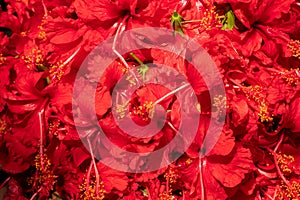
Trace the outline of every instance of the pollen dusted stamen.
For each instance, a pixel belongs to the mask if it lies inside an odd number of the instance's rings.
[[[281,78],[286,81],[286,83],[292,86],[297,86],[299,82],[300,78],[297,72],[298,69],[294,70],[296,69],[289,69],[291,70],[286,70],[282,73],[281,74]]]
[[[50,136],[54,136],[60,139],[61,135],[66,135],[68,134],[68,130],[65,128],[63,123],[58,119],[53,119],[55,120],[51,120],[49,123],[48,133]]]
[[[178,177],[179,177],[177,172],[176,172],[171,166],[168,171],[166,171],[168,172],[164,174],[164,177],[167,181],[168,179],[170,184],[178,182],[177,181]]]
[[[67,60],[63,62],[62,60],[58,61],[57,63],[52,65],[49,71],[49,76],[51,84],[52,83],[56,83],[60,81],[66,70],[66,67],[69,62],[75,57],[81,48],[80,46]]]
[[[226,96],[220,95],[216,97],[214,97],[213,103],[214,101],[213,106],[216,107],[217,111],[216,111],[219,115],[223,113],[221,112],[228,107],[226,104],[227,103]]]
[[[0,135],[2,136],[6,134],[7,132],[7,123],[4,121],[0,119]]]
[[[89,139],[88,138],[89,151],[90,149],[91,157],[91,161],[90,166],[87,172],[86,178],[83,179],[83,181],[82,185],[79,186],[80,189],[82,194],[80,195],[82,200],[88,200],[92,199],[101,200],[105,198],[105,195],[104,195],[106,191],[104,189],[104,184],[100,177],[97,167],[96,163],[92,149],[92,147]],[[92,169],[94,169],[93,171],[93,175],[92,173]]]
[[[6,58],[2,56],[4,55],[2,54],[0,54],[0,65],[4,64],[6,60]]]
[[[31,70],[44,70],[46,69],[44,65],[44,55],[42,54],[42,50],[38,49],[37,45],[36,47],[32,48],[31,52],[27,55],[24,55],[21,57],[27,65],[27,69],[28,68]]]
[[[275,68],[265,68],[274,76],[278,76],[283,79],[286,83],[292,86],[297,86],[299,82],[300,78],[299,68],[295,69],[292,68],[288,70],[289,69],[286,69],[282,70],[282,71]]]
[[[300,40],[290,40],[288,44],[288,46],[293,56],[299,59],[300,59]]]
[[[104,184],[102,180],[100,181],[99,177],[99,173],[97,176],[97,171],[93,171],[92,171],[94,164],[95,164],[93,160],[92,160],[90,164],[89,168],[87,171],[86,178],[83,178],[83,183],[79,186],[80,192],[81,190],[80,198],[84,200],[88,200],[92,199],[99,200],[103,200],[105,197],[105,193]],[[95,166],[94,169],[95,170]]]
[[[51,169],[51,163],[46,154],[47,153],[43,153],[42,156],[39,151],[38,153],[35,157],[34,163],[35,161],[36,174],[33,178],[32,176],[28,181],[28,184],[33,186],[31,187],[34,188],[39,188],[39,189],[31,198],[32,200],[36,196],[42,191],[46,194],[50,192],[49,191],[53,190],[53,187],[56,182],[56,177]]]
[[[289,187],[282,181],[278,191],[276,195],[276,199],[281,200],[291,199],[294,200],[300,199],[300,186],[299,182],[295,181],[292,181],[291,186]]]
[[[276,152],[272,151],[274,150],[268,149],[269,151],[273,156],[275,165],[277,172],[278,175],[285,184],[289,187],[290,187],[290,183],[289,182],[283,174],[278,164],[277,156]]]
[[[153,103],[151,100],[150,102],[146,101],[143,105],[135,106],[134,105],[133,110],[133,111],[129,113],[131,114],[135,114],[133,115],[139,116],[141,117],[143,121],[147,121],[151,118],[152,118],[154,113],[153,108]]]
[[[172,194],[170,193],[168,193],[164,191],[164,192],[159,194],[159,196],[158,200],[173,200]]]
[[[292,173],[296,168],[296,166],[294,166],[294,162],[295,160],[293,156],[291,155],[284,154],[280,152],[277,155],[277,159],[278,165],[281,170],[284,174],[284,175],[288,175]]]
[[[105,192],[104,185],[102,181],[99,184],[97,188],[96,185],[95,177],[94,176],[89,178],[89,184],[87,183],[88,181],[85,177],[83,180],[83,182],[81,186],[80,185],[80,190],[82,194],[80,196],[81,199],[86,200],[92,200],[90,199],[97,200],[103,200],[105,197]],[[95,191],[97,190],[98,192]]]
[[[48,15],[46,14],[44,14],[41,24],[38,26],[39,31],[37,37],[38,39],[42,40],[46,40],[47,37],[46,36],[45,28],[44,27],[48,19]]]
[[[47,155],[47,154],[43,152],[46,151],[43,147],[43,131],[44,133],[43,119],[44,109],[42,109],[38,114],[39,120],[40,134],[40,138],[39,151],[35,157],[34,163],[35,161],[36,174],[35,176],[28,180],[28,184],[33,186],[31,187],[34,188],[39,188],[31,198],[32,199],[34,199],[42,190],[44,194],[49,194],[49,191],[53,190],[53,187],[56,182],[56,177],[51,169],[51,163]]]
[[[243,87],[241,89],[245,94],[247,99],[249,100],[253,100],[257,103],[259,108],[259,112],[258,115],[261,122],[269,122],[273,121],[273,119],[268,112],[268,104],[265,99],[264,94],[264,92],[261,86],[257,85],[253,86],[245,87]]]
[[[38,27],[39,31],[37,37],[38,39],[42,40],[46,40],[47,36],[46,38],[46,34],[44,26],[46,23],[48,19],[48,11],[46,6],[44,2],[44,0],[41,1],[44,11],[44,16],[43,16],[41,24]]]
[[[222,26],[221,19],[225,17],[223,17],[218,15],[218,14],[216,11],[216,7],[214,6],[207,6],[210,8],[205,8],[202,13],[201,19],[195,20],[187,20],[182,22],[183,26],[184,24],[193,23],[198,23],[201,29],[200,31],[206,31],[216,29],[220,29]]]
[[[58,119],[54,120],[54,121],[49,123],[49,134],[51,134],[55,136],[59,135],[58,134],[58,128],[60,124],[60,120],[56,120]]]
[[[176,171],[171,167],[170,166],[168,170],[164,175],[165,180],[166,178],[166,190],[159,194],[159,200],[170,200],[174,199],[172,193],[173,189],[172,188],[172,184],[176,183],[177,179],[178,179],[178,175]]]
[[[126,77],[126,80],[129,82],[130,86],[135,86],[137,83],[134,76],[132,74],[128,74]]]
[[[125,102],[123,105],[119,104],[116,105],[116,113],[118,113],[118,119],[123,119],[126,115],[127,108],[128,106],[128,102]]]

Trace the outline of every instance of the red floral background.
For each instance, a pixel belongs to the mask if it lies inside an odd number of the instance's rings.
[[[188,199],[211,200],[217,199],[248,200],[300,199],[300,92],[299,88],[300,70],[300,0],[292,0],[144,0],[1,0],[0,23],[0,199],[120,199],[124,200],[145,199],[155,200]],[[209,54],[215,63],[223,79],[226,95],[213,99],[211,105],[205,105],[209,92],[191,65],[177,57],[152,49],[140,51],[120,56],[107,69],[97,88],[95,109],[99,123],[112,141],[123,149],[137,152],[152,151],[160,148],[168,143],[178,131],[179,109],[172,95],[160,103],[163,107],[172,109],[167,115],[168,122],[159,133],[150,138],[137,140],[123,133],[113,121],[111,98],[113,88],[126,71],[144,63],[160,63],[173,67],[191,82],[199,101],[200,124],[195,138],[187,151],[167,167],[148,173],[131,173],[114,170],[98,161],[82,143],[75,127],[72,110],[72,97],[78,95],[86,117],[82,122],[90,118],[90,105],[84,105],[88,88],[84,82],[100,77],[90,77],[83,81],[79,91],[73,90],[74,79],[83,61],[94,48],[109,37],[113,37],[120,32],[144,27],[157,27],[171,29],[175,35],[185,35],[195,39]],[[171,91],[161,86],[151,84],[140,88],[132,97],[130,105],[131,117],[136,123],[142,125],[148,123],[151,104]],[[218,115],[222,107],[226,109],[225,125],[213,150],[204,157],[199,157],[199,151],[212,115]],[[147,39],[151,41],[156,40],[154,32]],[[147,75],[147,68],[142,68],[141,75]],[[85,129],[90,124],[84,122]]]

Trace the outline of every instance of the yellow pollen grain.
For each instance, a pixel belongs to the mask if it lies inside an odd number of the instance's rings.
[[[213,106],[217,108],[217,113],[220,114],[221,114],[222,110],[226,109],[227,107],[226,102],[227,104],[226,97],[222,95],[218,95],[220,96],[214,97],[213,101],[213,103],[214,101]]]
[[[36,47],[34,48],[33,48],[29,54],[21,56],[21,59],[27,64],[27,68],[32,69],[30,70],[35,70],[39,67],[43,66],[44,60],[44,56],[43,58],[42,51]]]
[[[254,100],[258,105],[259,111],[258,115],[262,123],[263,122],[269,122],[273,121],[273,119],[268,112],[268,104],[265,99],[263,94],[263,90],[261,86],[257,85],[253,86],[251,86],[242,89],[245,94],[245,95],[248,100]]]
[[[79,187],[79,188],[81,192],[80,196],[82,198],[80,199],[87,200],[93,199],[98,200],[102,200],[105,198],[105,194],[106,192],[104,188],[104,184],[103,181],[100,181],[98,185],[97,187],[97,185],[95,176],[92,176],[90,180],[88,180],[85,178],[84,177],[83,182]]]
[[[288,47],[291,52],[293,56],[300,59],[300,40],[290,40],[288,44]]]
[[[51,80],[53,81],[51,82],[56,82],[60,81],[65,72],[66,68],[66,65],[64,65],[62,60],[60,60],[60,61],[52,65],[49,71],[49,75]]]
[[[281,200],[291,199],[292,200],[298,200],[300,197],[300,184],[298,182],[294,181],[293,180],[289,188],[283,181],[282,181],[278,191],[276,195],[276,199]]]
[[[199,23],[201,28],[207,31],[210,30],[212,30],[214,28],[220,28],[222,27],[221,22],[217,13],[215,10],[216,10],[215,6],[214,6],[209,9],[206,9],[203,13],[203,15]]]
[[[178,178],[178,174],[173,170],[175,169],[170,168],[167,173],[164,174],[164,177],[169,180],[170,183],[176,183],[176,182]]]
[[[277,154],[277,159],[278,165],[283,173],[287,175],[292,173],[295,168],[294,164],[293,164],[295,160],[293,156],[292,155],[288,155],[280,153]]]
[[[296,71],[296,70],[299,71],[299,69],[289,69],[291,70],[286,70],[280,73],[281,78],[289,85],[293,86],[297,86],[299,82],[300,79]]]
[[[2,54],[0,54],[0,65],[4,64],[6,60],[6,58],[2,56],[4,55]]]
[[[150,102],[146,101],[143,105],[137,106],[133,108],[133,112],[131,112],[135,115],[137,115],[141,117],[143,121],[148,121],[153,115],[153,109],[152,111],[153,106],[153,102],[151,100]]]
[[[1,134],[5,134],[6,132],[6,123],[4,121],[0,120],[0,132]]]
[[[36,170],[36,176],[32,177],[31,178],[28,182],[29,184],[33,184],[37,186],[39,188],[43,188],[46,192],[53,189],[53,187],[56,182],[56,177],[51,169],[51,163],[46,154],[44,153],[41,158],[40,155],[40,153],[38,152],[34,159]]]
[[[173,198],[171,192],[171,190],[169,193],[165,192],[159,194],[159,196],[158,200],[172,200]]]

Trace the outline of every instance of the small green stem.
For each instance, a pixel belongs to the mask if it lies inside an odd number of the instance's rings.
[[[132,57],[133,58],[140,64],[138,65],[144,65],[144,64],[135,54],[131,52],[130,54]]]

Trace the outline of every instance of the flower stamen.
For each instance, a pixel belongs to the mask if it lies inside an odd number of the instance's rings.
[[[60,61],[53,65],[52,66],[49,71],[49,77],[50,83],[56,83],[61,80],[61,79],[64,74],[65,73],[67,64],[75,57],[81,48],[80,46],[69,58],[65,61],[64,62],[60,60]]]
[[[300,40],[290,40],[288,44],[288,48],[289,48],[292,54],[292,56],[297,58],[300,59]]]

